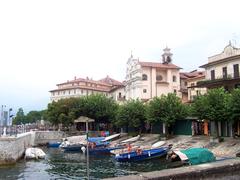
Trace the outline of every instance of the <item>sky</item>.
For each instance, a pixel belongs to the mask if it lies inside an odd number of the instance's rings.
[[[56,84],[78,77],[86,78],[87,76],[96,80],[109,76],[120,81],[124,81],[126,69],[126,62],[132,51],[134,57],[138,58],[142,61],[161,62],[162,50],[167,46],[172,49],[173,57],[173,63],[183,68],[182,71],[191,71],[208,62],[208,57],[222,52],[230,39],[236,47],[240,47],[240,16],[239,12],[240,0],[203,0],[199,1],[185,0],[91,0],[84,1],[78,0],[43,0],[39,1],[31,0],[1,0],[0,6],[0,105],[4,105],[8,108],[13,108],[16,112],[21,106],[25,112],[46,109],[50,99],[49,90],[57,89]]]

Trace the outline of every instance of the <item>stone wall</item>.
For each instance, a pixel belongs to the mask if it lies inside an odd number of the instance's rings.
[[[30,147],[35,146],[46,144],[50,141],[60,140],[65,136],[63,132],[53,131],[37,131],[35,132],[29,132],[21,134],[15,137],[16,136],[7,137],[9,136],[4,137],[0,137],[0,165],[17,163],[15,162],[23,156],[26,148]]]
[[[240,158],[234,158],[236,159],[232,159],[217,161],[212,163],[208,163],[199,165],[183,167],[171,169],[165,169],[163,170],[144,173],[140,173],[136,175],[118,177],[114,178],[108,178],[108,180],[126,180],[124,179],[133,180],[145,179],[158,180],[194,180],[199,179],[203,180],[224,179],[229,179],[236,180],[240,178]]]
[[[34,145],[36,146],[41,145],[45,145],[50,141],[58,141],[65,137],[65,133],[64,133],[60,131],[36,131],[34,135],[35,136],[34,139]]]

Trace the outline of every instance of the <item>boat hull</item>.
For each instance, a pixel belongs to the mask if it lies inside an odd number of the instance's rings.
[[[156,158],[158,158],[166,155],[169,150],[169,148],[167,147],[163,147],[161,148],[152,149],[146,150],[144,150],[140,153],[135,152],[137,151],[133,151],[129,153],[117,154],[115,157],[115,159],[119,162],[133,162],[146,160]]]
[[[60,146],[61,142],[49,142],[48,145],[49,148],[58,148]]]

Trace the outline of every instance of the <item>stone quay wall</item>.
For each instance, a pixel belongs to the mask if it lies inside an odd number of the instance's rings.
[[[63,132],[57,131],[37,131],[33,132],[30,132],[19,134],[16,136],[12,136],[0,137],[0,165],[14,164],[15,163],[24,155],[26,148],[41,145],[47,144],[47,142],[52,141],[59,140],[63,138],[65,136]]]
[[[224,160],[213,162],[214,163],[209,163],[198,165],[183,167],[176,168],[172,169],[168,169],[157,171],[142,173],[140,173],[136,175],[125,176],[112,178],[108,178],[108,180],[139,180],[143,179],[154,180],[199,180],[197,179],[206,180],[212,180],[216,179],[225,180],[225,179],[238,180],[240,179],[240,158],[235,158],[233,159]]]

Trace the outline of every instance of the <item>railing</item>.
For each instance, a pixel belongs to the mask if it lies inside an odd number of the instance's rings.
[[[1,138],[3,136],[17,136],[17,134],[19,134],[32,131],[37,130],[46,131],[53,130],[53,128],[49,126],[40,125],[34,124],[30,124],[26,125],[20,125],[4,126],[0,126],[0,134]]]
[[[208,79],[200,81],[197,82],[198,87],[199,86],[204,85],[211,83],[220,82],[224,80],[231,80],[238,79],[240,78],[239,74],[235,74],[233,73],[231,74],[223,75],[216,77],[213,79]]]

